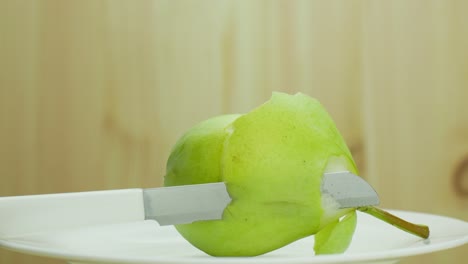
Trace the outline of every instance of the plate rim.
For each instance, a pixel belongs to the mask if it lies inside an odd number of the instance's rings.
[[[100,256],[74,253],[50,248],[46,250],[42,247],[37,247],[20,243],[13,240],[4,239],[0,238],[0,246],[8,250],[25,254],[60,259],[73,262],[88,263],[116,263],[154,264],[158,263],[173,264],[206,264],[222,263],[231,264],[237,263],[250,264],[278,264],[286,262],[297,264],[310,264],[353,263],[363,261],[381,261],[398,260],[405,257],[421,255],[445,250],[461,246],[468,243],[468,234],[448,241],[439,242],[422,247],[410,248],[399,248],[382,251],[370,252],[347,253],[330,255],[310,256],[305,256],[281,258],[274,257],[268,258],[246,257],[217,257],[201,258],[185,256],[178,258],[165,256],[159,257],[155,256],[147,257],[125,257],[119,256],[114,258],[109,256]],[[459,219],[446,216],[420,212],[402,210],[384,209],[396,214],[410,214],[429,217],[444,218],[448,220],[468,224],[466,221]]]

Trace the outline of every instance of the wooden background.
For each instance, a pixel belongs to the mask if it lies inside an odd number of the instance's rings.
[[[364,177],[370,181],[381,195],[383,207],[428,212],[468,220],[468,165],[464,166],[468,159],[468,1],[215,1],[42,1],[0,0],[0,196],[122,188],[160,186],[170,147],[187,128],[204,119],[224,113],[245,112],[267,100],[273,90],[291,92],[301,91],[319,99],[327,107],[352,150]],[[401,263],[460,263],[468,258],[468,251],[465,247],[408,259]],[[27,256],[0,250],[0,263],[63,263],[56,260]]]

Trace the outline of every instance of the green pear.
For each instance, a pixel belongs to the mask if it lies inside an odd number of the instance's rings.
[[[212,256],[255,256],[277,249],[301,238],[316,234],[314,250],[316,254],[342,253],[349,246],[356,224],[356,208],[340,209],[332,197],[322,195],[320,188],[324,172],[336,170],[347,170],[357,174],[357,169],[350,152],[331,118],[318,101],[303,94],[289,95],[275,92],[270,100],[247,114],[241,115],[225,115],[206,120],[188,131],[175,145],[168,160],[164,185],[169,186],[205,183],[224,181],[232,201],[225,209],[221,220],[202,221],[175,226],[179,233],[194,246]],[[366,207],[368,213],[377,212]],[[386,221],[385,217],[378,217]]]

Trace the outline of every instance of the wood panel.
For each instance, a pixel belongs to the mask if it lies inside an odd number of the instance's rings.
[[[468,155],[468,119],[465,102],[468,97],[468,20],[464,14],[468,4],[461,1],[306,1],[231,1],[227,0],[179,1],[23,1],[3,0],[0,6],[0,196],[104,189],[157,186],[161,184],[167,156],[176,139],[189,127],[206,118],[223,113],[246,112],[268,99],[272,91],[303,92],[319,99],[330,112],[353,152],[362,174],[376,186],[386,207],[422,211],[468,219],[467,198],[455,191],[453,178],[457,168]],[[407,260],[402,263],[440,263],[468,257],[462,248]],[[27,256],[0,250],[0,263],[62,263],[55,260]],[[461,173],[458,189],[466,191],[466,174]]]
[[[446,215],[466,220],[468,219],[468,197],[456,191],[454,184],[455,168],[468,156],[468,139],[467,135],[468,117],[466,100],[468,99],[468,53],[466,49],[468,42],[468,20],[461,10],[467,10],[468,6],[466,2],[456,1],[442,3],[438,1],[391,1],[384,3],[369,2],[365,5],[364,70],[364,112],[368,174],[382,198],[382,206],[387,207]],[[466,246],[454,250],[413,258],[402,263],[456,263],[468,256]]]

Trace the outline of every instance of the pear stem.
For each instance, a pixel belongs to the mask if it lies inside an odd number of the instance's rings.
[[[370,206],[365,206],[367,207],[362,207],[356,208],[360,211],[371,215],[398,228],[407,232],[425,239],[429,237],[429,227],[425,225],[421,225],[408,222],[390,213],[376,207]]]

